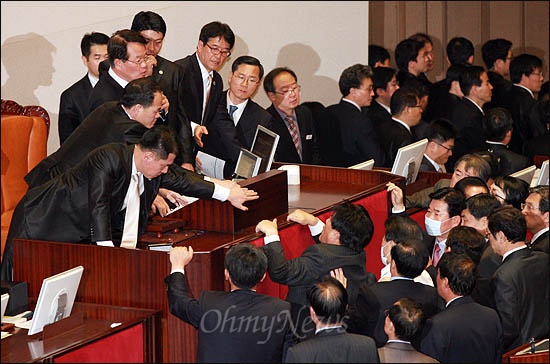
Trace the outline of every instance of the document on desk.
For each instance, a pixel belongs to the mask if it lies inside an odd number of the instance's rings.
[[[203,174],[215,178],[223,180],[224,178],[223,172],[225,164],[225,160],[218,158],[206,153],[199,151],[197,154],[197,158],[199,159],[201,164],[200,171]]]

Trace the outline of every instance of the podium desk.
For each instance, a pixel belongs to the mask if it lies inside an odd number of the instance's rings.
[[[11,336],[1,339],[1,363],[39,362],[157,362],[161,359],[160,342],[160,311],[154,310],[112,306],[75,302],[72,312],[70,317],[45,327],[43,332],[29,336],[26,329],[15,328]],[[68,320],[80,320],[71,327],[67,327]]]
[[[384,222],[388,215],[389,198],[385,186],[387,182],[393,182],[403,187],[405,178],[383,171],[364,171],[333,167],[300,165],[301,179],[298,196],[292,196],[289,204],[288,197],[293,191],[288,189],[285,171],[274,170],[239,183],[259,191],[260,199],[247,203],[249,211],[244,212],[235,208],[228,202],[200,200],[174,213],[175,217],[182,219],[185,229],[199,229],[203,232],[185,240],[180,244],[192,246],[195,252],[193,259],[186,268],[187,276],[192,293],[196,298],[204,290],[225,290],[224,269],[224,256],[227,248],[239,242],[259,240],[260,236],[253,231],[259,220],[277,218],[281,231],[281,239],[285,238],[290,257],[298,255],[309,245],[313,244],[307,227],[287,222],[285,217],[292,209],[300,207],[325,220],[329,216],[331,208],[346,199],[354,203],[360,203],[367,208],[376,227],[371,243],[367,247],[367,269],[378,276],[381,266],[379,252]],[[27,281],[30,299],[37,298],[43,279],[81,264],[85,268],[75,300],[83,302],[160,310],[162,314],[162,362],[192,362],[196,360],[197,334],[195,329],[169,313],[166,290],[164,279],[170,272],[169,256],[166,252],[137,249],[133,250],[97,246],[24,239],[13,239],[14,281]],[[265,288],[264,293],[285,298],[279,286],[273,290]],[[307,235],[293,236],[296,229]],[[301,236],[309,238],[294,244]]]
[[[502,355],[502,363],[550,363],[550,353],[548,349],[548,337],[547,339],[537,340],[535,343],[535,352],[531,353],[530,347],[530,343],[525,344],[513,349]],[[536,348],[540,346],[546,348]]]

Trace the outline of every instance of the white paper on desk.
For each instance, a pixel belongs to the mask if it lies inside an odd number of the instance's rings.
[[[197,158],[200,159],[201,165],[201,173],[210,177],[221,179],[225,179],[223,173],[225,164],[225,160],[218,158],[203,152],[199,151],[197,154]]]

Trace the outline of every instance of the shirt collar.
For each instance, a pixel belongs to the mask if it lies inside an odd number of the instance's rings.
[[[523,244],[518,247],[510,250],[508,252],[504,253],[502,257],[502,261],[503,261],[511,254],[522,249],[528,248],[527,245]]]
[[[376,102],[382,107],[391,115],[391,111],[390,107],[387,106],[379,102],[375,99],[374,101]]]
[[[99,78],[97,78],[89,73],[87,73],[88,78],[92,86],[93,89],[99,80]]]
[[[343,99],[342,97],[342,100],[349,103],[353,105],[360,111],[361,111],[361,107],[355,102],[344,97]]]
[[[526,87],[520,84],[517,84],[517,83],[513,85],[524,89],[527,91],[528,91],[532,98],[534,98],[534,95],[532,91]]]
[[[440,169],[442,172],[442,167],[428,156],[429,155],[424,154],[424,156],[436,169],[436,171],[440,172]]]
[[[447,302],[445,308],[446,308],[454,301],[459,298],[464,297],[462,296],[457,296]]]
[[[336,329],[343,329],[343,326],[341,325],[335,325],[331,326],[327,326],[317,329],[316,328],[315,334],[317,335],[319,332],[327,330]]]
[[[213,71],[208,71],[201,62],[198,56],[199,55],[195,53],[196,58],[198,62],[201,73],[201,78],[203,81],[204,84],[204,80],[209,76],[213,77]]]
[[[470,98],[466,96],[463,97],[468,100],[474,104],[482,113],[483,115],[485,114],[482,108],[482,107],[479,106],[475,101]]]
[[[547,227],[540,230],[532,236],[531,242],[533,242],[544,233],[549,231],[549,227]]]
[[[125,88],[126,86],[129,82],[123,79],[115,73],[115,71],[110,67],[108,71],[108,73],[121,87]]]
[[[412,134],[411,131],[410,127],[404,122],[394,117],[392,117],[392,121],[393,120],[404,126],[409,132],[410,133]]]

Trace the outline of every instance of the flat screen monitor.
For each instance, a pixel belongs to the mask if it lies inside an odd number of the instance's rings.
[[[548,185],[549,183],[549,160],[545,160],[542,164],[541,166],[540,173],[536,182],[535,186],[544,185]]]
[[[374,158],[348,167],[350,169],[368,170],[372,170],[374,166],[375,162]]]
[[[518,178],[523,180],[529,184],[530,184],[532,180],[536,170],[536,165],[533,165],[518,171],[511,174],[509,175],[512,177]]]
[[[16,325],[19,327],[28,329],[28,335],[32,335],[43,331],[44,326],[53,323],[69,316],[71,312],[84,268],[81,265],[74,268],[44,279],[39,294],[38,299],[32,320]]]
[[[414,143],[405,146],[398,149],[398,152],[392,168],[391,173],[406,177],[406,184],[410,184],[416,180],[426,146],[428,142],[427,137]]]
[[[275,154],[279,139],[279,135],[261,125],[257,125],[256,132],[251,148],[251,152],[262,158],[258,174],[266,172],[270,170]]]
[[[7,307],[10,295],[7,293],[1,295],[1,318],[3,318],[5,314]]]
[[[233,175],[235,180],[240,180],[245,179],[256,176],[258,173],[262,159],[262,158],[247,150],[241,147],[235,170]]]

